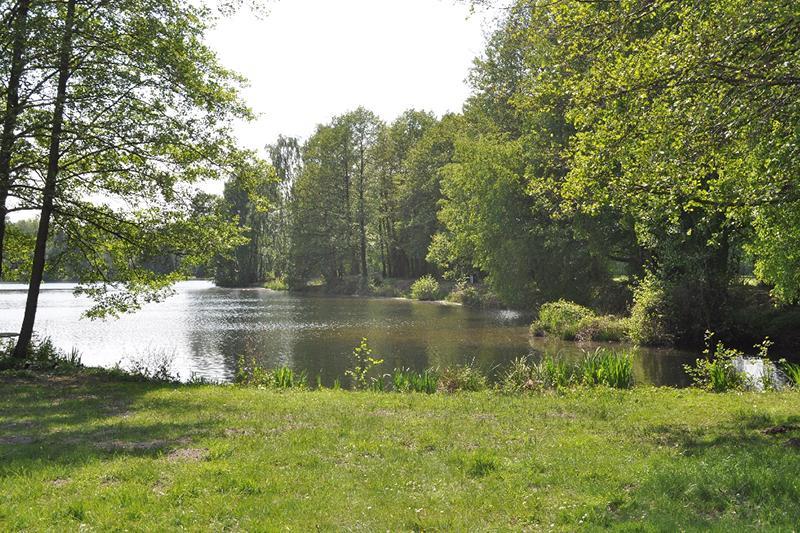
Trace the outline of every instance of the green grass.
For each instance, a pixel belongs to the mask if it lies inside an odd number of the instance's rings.
[[[554,393],[507,395],[489,391],[449,394],[394,394],[369,392],[281,390],[231,386],[158,384],[114,381],[102,376],[0,377],[0,530],[298,530],[420,530],[437,531],[623,529],[633,531],[717,530],[793,530],[800,521],[800,450],[786,443],[800,436],[800,392],[709,394],[700,390],[580,388]],[[787,427],[783,433],[763,431],[781,424]]]

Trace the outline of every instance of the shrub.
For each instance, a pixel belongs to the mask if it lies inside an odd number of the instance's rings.
[[[384,360],[373,357],[373,353],[368,344],[367,338],[362,338],[360,344],[354,348],[352,353],[353,363],[353,367],[345,372],[346,375],[350,376],[353,381],[353,387],[357,389],[366,389],[370,388],[370,381],[368,375],[372,369],[382,364]],[[377,379],[373,377],[371,381],[373,384]]]
[[[15,368],[21,365],[32,370],[75,369],[83,368],[80,351],[74,348],[68,352],[58,349],[48,336],[41,339],[34,337],[29,344],[25,360],[17,360],[12,357],[15,346],[15,341],[10,339],[6,342],[0,344],[0,369]]]
[[[264,286],[265,288],[276,291],[286,291],[289,289],[289,285],[285,277],[276,277],[271,280],[267,281]]]
[[[581,320],[592,318],[595,316],[591,310],[576,303],[564,300],[557,300],[559,301],[546,303],[541,306],[538,313],[538,319],[531,327],[533,332],[539,331],[554,335],[567,340],[575,340],[578,330],[578,326]]]
[[[661,283],[655,276],[648,274],[638,285],[634,291],[634,303],[628,323],[628,335],[634,343],[642,345],[670,345],[674,340],[670,332],[669,319],[670,313],[665,291]]]
[[[628,320],[619,318],[611,315],[605,316],[592,316],[581,319],[575,327],[575,340],[582,341],[613,342],[619,342],[625,340],[627,336]]]
[[[714,392],[723,392],[743,388],[746,384],[745,376],[736,369],[734,361],[737,357],[743,356],[742,352],[735,349],[725,347],[722,342],[718,342],[712,352],[711,345],[713,334],[707,331],[706,336],[706,347],[703,352],[705,357],[696,360],[695,365],[684,365],[685,370],[695,386]]]
[[[411,287],[411,297],[418,300],[434,300],[438,299],[440,292],[439,282],[433,276],[427,275],[418,279]]]
[[[486,389],[487,385],[487,380],[485,375],[473,365],[457,365],[459,366],[448,367],[439,372],[439,376],[437,390],[443,392],[468,391],[480,391]]]

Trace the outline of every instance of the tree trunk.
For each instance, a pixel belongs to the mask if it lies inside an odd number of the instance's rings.
[[[363,287],[361,288],[366,288],[366,282],[368,277],[367,266],[366,241],[366,221],[365,190],[366,186],[365,167],[365,148],[362,141],[360,148],[359,177],[359,215],[360,249],[360,271]]]
[[[0,141],[0,280],[2,280],[3,274],[4,242],[6,229],[7,200],[11,184],[11,177],[10,173],[12,152],[15,139],[15,131],[19,114],[19,87],[24,66],[23,55],[26,43],[27,33],[27,23],[30,0],[20,0],[17,9],[14,27],[14,38],[12,46],[11,61],[2,134]]]
[[[59,53],[58,84],[54,108],[49,151],[48,165],[42,201],[42,206],[34,252],[31,275],[23,321],[13,356],[18,359],[25,359],[32,337],[39,296],[45,265],[47,240],[48,238],[59,169],[60,147],[68,81],[71,73],[70,66],[75,8],[76,0],[68,0],[64,31]]]

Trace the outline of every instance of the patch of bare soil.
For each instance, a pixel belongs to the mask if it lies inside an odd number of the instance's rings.
[[[0,445],[24,445],[33,443],[36,440],[35,437],[24,435],[10,435],[6,436],[0,436]]]
[[[182,448],[174,450],[167,455],[167,460],[170,462],[186,461],[193,462],[201,461],[207,457],[208,453],[207,449],[197,448]]]
[[[777,425],[779,426],[770,427],[763,430],[762,429],[762,433],[766,435],[771,435],[784,434],[796,428],[789,425]]]

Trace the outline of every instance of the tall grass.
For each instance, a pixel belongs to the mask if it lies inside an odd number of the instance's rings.
[[[781,368],[793,388],[800,388],[800,364],[785,362],[785,361],[781,363]]]
[[[600,385],[615,388],[629,388],[633,386],[633,356],[628,352],[619,352],[603,348],[599,348],[593,352],[587,352],[575,362],[558,356],[546,356],[537,362],[533,362],[527,357],[519,358],[512,362],[497,386],[503,391],[513,393],[531,390],[552,389],[557,390],[577,385],[592,386]]]
[[[303,389],[307,388],[307,375],[305,371],[297,372],[290,368],[285,366],[269,369],[262,367],[253,357],[248,361],[242,356],[239,357],[235,379],[238,384],[265,388],[282,389]]]
[[[438,388],[439,376],[435,370],[431,369],[427,369],[421,372],[417,372],[407,368],[394,369],[391,377],[394,390],[398,392],[417,392],[431,394],[436,392]]]
[[[583,356],[578,363],[578,373],[581,377],[583,385],[604,385],[614,388],[630,388],[633,384],[633,358],[629,352],[619,352],[599,348],[592,352],[585,352]]]

